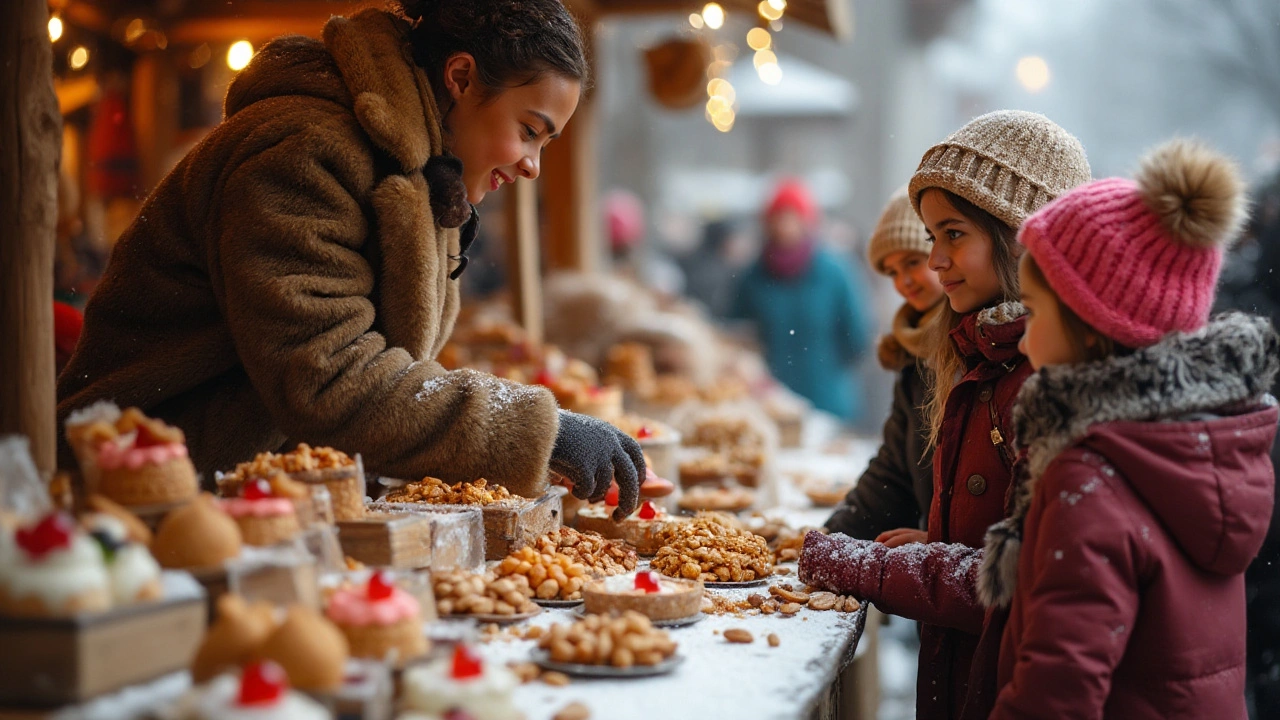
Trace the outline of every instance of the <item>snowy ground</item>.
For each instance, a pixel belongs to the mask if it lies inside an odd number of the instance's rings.
[[[890,616],[890,624],[879,628],[879,668],[881,688],[881,698],[877,720],[911,720],[915,715],[915,693],[919,643],[916,624],[899,617]]]

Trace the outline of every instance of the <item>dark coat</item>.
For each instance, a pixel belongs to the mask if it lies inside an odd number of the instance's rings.
[[[1010,491],[1013,463],[1012,405],[1031,368],[1016,348],[1025,323],[1021,304],[1008,303],[967,316],[951,335],[970,368],[948,396],[942,435],[934,457],[935,485],[926,544],[909,544],[892,550],[883,545],[812,533],[807,536],[800,563],[800,576],[806,583],[869,600],[883,611],[922,622],[920,659],[917,680],[917,719],[929,720],[959,717],[967,697],[971,661],[984,625],[985,611],[978,598],[977,579],[985,530],[1011,510]]]
[[[979,584],[984,601],[1009,608],[999,652],[994,718],[1244,719],[1245,617],[1244,571],[1262,544],[1272,511],[1274,473],[1268,453],[1276,433],[1277,411],[1267,392],[1280,364],[1280,342],[1264,319],[1236,314],[1214,319],[1205,330],[1173,334],[1135,354],[1092,363],[1044,368],[1022,389],[1015,416],[1020,442],[1027,444],[1027,475],[1014,515],[991,530]]]
[[[406,23],[385,12],[371,10],[327,22],[322,41],[290,35],[267,44],[228,89],[225,120],[162,181],[119,242],[86,313],[83,339],[59,381],[59,418],[102,398],[137,407],[184,429],[196,467],[208,474],[295,440],[361,454],[372,472],[411,479],[431,474],[452,482],[485,476],[523,495],[541,494],[559,419],[552,394],[471,371],[446,372],[434,359],[452,332],[459,305],[458,283],[450,280],[460,233],[436,224],[422,167],[444,151],[439,117],[425,74],[411,61]],[[62,463],[74,462],[63,443]]]

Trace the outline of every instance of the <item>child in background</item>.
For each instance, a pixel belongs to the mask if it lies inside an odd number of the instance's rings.
[[[977,596],[977,571],[985,529],[1008,515],[1013,464],[1011,413],[1017,391],[1032,370],[1016,346],[1023,333],[1024,315],[1018,286],[1016,230],[1030,214],[1069,189],[1089,181],[1091,172],[1082,146],[1073,136],[1040,114],[1002,110],[975,119],[926,153],[909,186],[909,194],[933,241],[929,266],[937,272],[949,300],[934,326],[928,363],[935,379],[926,412],[934,455],[934,494],[928,522],[928,545],[910,544],[900,547],[815,533],[808,535],[800,562],[800,577],[807,583],[872,601],[883,611],[923,622],[917,689],[917,719],[930,720],[960,717],[968,699],[971,666],[984,628],[984,610]],[[990,655],[989,685],[994,685],[994,647]]]
[[[824,524],[829,531],[863,539],[877,539],[895,546],[909,542],[923,542],[925,525],[933,493],[932,452],[926,446],[925,419],[921,411],[927,398],[927,382],[922,364],[926,333],[932,320],[939,315],[945,296],[935,272],[928,267],[929,235],[912,207],[905,185],[889,199],[868,244],[868,262],[876,271],[890,278],[905,301],[894,317],[891,332],[881,339],[877,356],[882,367],[897,374],[891,412],[884,424],[882,445],[851,491]]]
[[[1076,189],[1029,218],[1019,238],[1029,251],[1020,263],[1023,298],[1030,315],[1021,348],[1038,372],[1024,385],[1013,414],[1019,441],[1027,450],[1027,472],[1013,516],[992,529],[979,577],[983,602],[1010,608],[999,654],[994,718],[1245,718],[1245,570],[1263,542],[1272,508],[1274,473],[1268,453],[1278,424],[1275,401],[1267,394],[1280,363],[1280,344],[1267,319],[1236,313],[1208,318],[1225,244],[1235,237],[1247,213],[1242,183],[1232,163],[1197,144],[1175,140],[1145,159],[1135,181],[1111,178]]]

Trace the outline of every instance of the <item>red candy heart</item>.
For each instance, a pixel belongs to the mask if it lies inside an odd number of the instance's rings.
[[[289,687],[286,672],[276,662],[264,661],[250,665],[243,670],[237,702],[238,706],[257,706],[273,704],[283,696]]]
[[[469,646],[464,644],[460,644],[455,647],[452,659],[451,677],[456,680],[462,680],[475,678],[483,675],[483,661],[479,654]]]
[[[242,488],[241,495],[244,499],[256,500],[270,498],[274,495],[269,481],[259,478],[248,481]]]
[[[615,481],[611,485],[605,496],[605,503],[609,506],[617,506],[619,503],[619,488]]]
[[[36,525],[18,529],[15,538],[17,543],[31,560],[38,560],[53,551],[70,547],[75,525],[71,517],[63,513],[53,513],[44,517]]]
[[[638,430],[635,437],[639,440],[645,440],[653,437],[655,433],[647,426],[641,426]]]
[[[658,511],[655,505],[650,501],[645,501],[641,506],[638,513],[639,518],[643,520],[654,520],[658,515]]]
[[[660,587],[658,574],[652,571],[646,571],[637,573],[634,586],[636,590],[640,590],[650,594],[660,592]]]
[[[553,384],[555,380],[554,376],[547,370],[544,369],[539,371],[535,377],[535,383],[544,386],[549,386]]]
[[[395,586],[382,571],[375,571],[370,578],[368,583],[367,594],[368,599],[375,601],[386,600],[392,596]]]

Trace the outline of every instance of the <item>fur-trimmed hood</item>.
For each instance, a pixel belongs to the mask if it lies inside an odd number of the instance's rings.
[[[1197,332],[1171,333],[1155,344],[1125,356],[1116,356],[1097,362],[1044,367],[1023,385],[1014,413],[1016,436],[1026,455],[1025,471],[1012,516],[989,529],[979,588],[986,605],[1007,605],[1014,592],[1023,522],[1039,479],[1060,453],[1083,441],[1104,456],[1155,514],[1186,555],[1202,569],[1221,574],[1241,573],[1256,551],[1267,528],[1241,519],[1252,516],[1250,505],[1256,502],[1252,479],[1232,470],[1243,459],[1213,449],[1239,446],[1241,419],[1276,403],[1267,393],[1280,366],[1280,341],[1267,319],[1232,312],[1215,318]],[[1150,472],[1154,461],[1178,457],[1177,474]],[[1269,448],[1249,446],[1247,452],[1266,454]],[[1196,432],[1183,431],[1189,421],[1200,426]],[[1206,493],[1218,503],[1202,502]]]

